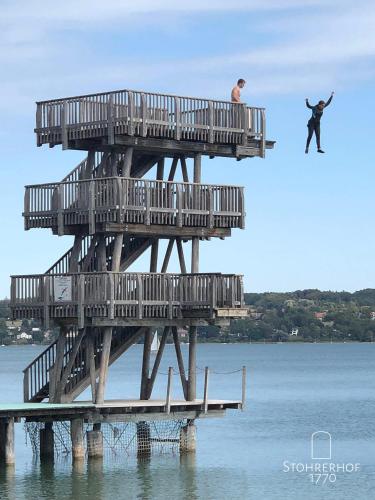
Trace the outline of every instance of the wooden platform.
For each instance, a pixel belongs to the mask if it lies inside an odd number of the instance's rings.
[[[45,144],[52,146],[62,143],[63,148],[104,151],[108,148],[121,150],[130,146],[138,150],[174,155],[179,151],[187,155],[197,153],[213,156],[227,156],[241,158],[257,156],[264,157],[266,148],[273,148],[273,141],[266,141],[266,126],[265,109],[257,107],[249,107],[244,103],[236,103],[216,100],[130,90],[120,90],[110,92],[71,97],[40,102],[37,103],[36,126],[37,142],[38,146]]]
[[[102,404],[94,404],[90,402],[80,402],[55,404],[45,403],[38,403],[0,404],[0,419],[13,418],[17,420],[24,418],[28,421],[56,421],[69,420],[80,417],[87,422],[128,421],[142,421],[162,419],[188,418],[189,419],[224,416],[226,409],[241,409],[243,402],[236,400],[207,400],[206,407],[202,398],[194,401],[171,400],[169,413],[165,400],[112,400],[106,401]]]

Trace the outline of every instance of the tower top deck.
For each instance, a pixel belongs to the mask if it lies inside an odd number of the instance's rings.
[[[266,120],[264,107],[249,107],[244,103],[239,103],[201,98],[128,90],[115,91],[37,102],[36,123],[37,145],[47,144],[51,147],[62,143],[63,149],[73,149],[120,152],[130,146],[140,151],[154,152],[172,156],[177,154],[192,155],[199,153],[211,156],[217,156],[241,158],[258,156],[264,158],[266,149],[273,149],[274,141],[266,140]]]

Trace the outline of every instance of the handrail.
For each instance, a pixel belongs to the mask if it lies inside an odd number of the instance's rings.
[[[242,275],[214,273],[181,274],[165,273],[121,273],[107,272],[57,274],[49,275],[28,275],[11,277],[11,307],[14,317],[35,317],[44,319],[44,323],[48,324],[50,318],[77,318],[79,329],[84,327],[86,317],[105,317],[111,320],[117,317],[140,319],[149,318],[177,319],[183,317],[183,310],[190,309],[202,310],[209,317],[214,318],[216,310],[222,308],[242,308],[243,296]]]
[[[70,140],[106,137],[109,145],[114,144],[115,135],[162,138],[166,139],[196,141],[207,143],[238,145],[247,145],[249,136],[261,141],[264,136],[265,124],[264,108],[249,107],[244,103],[233,103],[229,101],[127,90],[121,90],[38,102],[37,106],[35,131],[38,136],[38,146],[45,143],[56,144],[61,143],[64,149],[68,147]]]
[[[164,97],[173,97],[182,98],[203,100],[207,101],[223,103],[229,103],[235,105],[241,105],[247,103],[237,103],[227,100],[222,100],[210,99],[206,97],[196,96],[183,96],[176,94],[170,94],[154,92],[138,90],[130,89],[118,89],[118,90],[96,93],[79,95],[75,96],[70,96],[63,98],[59,98],[48,100],[40,101],[36,101],[36,105],[41,104],[60,103],[69,100],[73,100],[81,98],[86,98],[99,96],[114,95],[123,92],[141,93],[152,96],[152,95]],[[255,109],[266,109],[263,107],[258,107]]]
[[[244,228],[245,214],[243,187],[226,185],[196,184],[192,183],[156,180],[149,180],[119,177],[102,177],[98,178],[57,183],[50,183],[26,186],[24,209],[25,229],[37,227],[58,227],[59,234],[64,234],[64,225],[89,224],[90,234],[95,233],[95,224],[107,222],[149,225],[153,224],[200,227]]]

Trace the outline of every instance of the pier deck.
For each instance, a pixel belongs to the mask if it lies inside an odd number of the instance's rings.
[[[95,404],[91,402],[82,401],[55,404],[47,403],[16,403],[0,404],[0,419],[6,419],[13,418],[17,420],[24,418],[30,421],[50,421],[69,420],[80,417],[88,423],[111,421],[141,421],[177,418],[194,418],[222,416],[227,409],[241,409],[243,403],[238,400],[209,400],[205,403],[204,399],[197,399],[193,401],[177,400],[171,400],[169,412],[166,400],[159,399],[147,400],[128,399],[124,400],[109,400],[101,404]]]

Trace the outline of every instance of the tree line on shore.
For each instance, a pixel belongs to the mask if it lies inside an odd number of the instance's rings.
[[[200,327],[199,336],[201,342],[268,342],[297,341],[314,342],[336,341],[345,342],[349,341],[372,342],[375,338],[375,289],[365,289],[353,293],[344,292],[321,291],[314,289],[309,289],[283,293],[245,293],[245,303],[248,310],[248,318],[232,321],[230,327],[220,329],[216,327]],[[10,315],[9,300],[0,300],[0,344],[17,343],[14,331],[9,330],[9,319]],[[39,343],[47,341],[42,330],[32,335],[30,342]],[[38,326],[37,322],[27,322],[22,324],[22,329],[32,333],[32,326]]]

